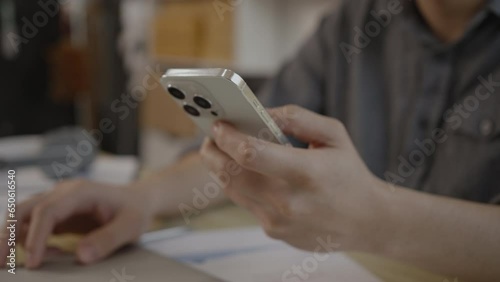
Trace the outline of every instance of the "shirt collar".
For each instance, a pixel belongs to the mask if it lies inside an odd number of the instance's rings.
[[[422,42],[425,45],[434,49],[444,51],[448,49],[451,45],[444,44],[437,40],[428,29],[422,22],[423,21],[420,15],[416,6],[415,1],[412,0],[403,2],[406,15],[406,22],[407,26],[421,38]],[[500,17],[500,0],[489,0],[485,7],[477,14],[475,18],[470,25],[469,31],[482,22],[490,13],[497,17]]]
[[[489,2],[486,6],[487,11],[488,10],[491,10],[496,16],[500,17],[500,0],[489,0]],[[403,4],[405,8],[407,8],[415,5],[414,1],[404,1]]]

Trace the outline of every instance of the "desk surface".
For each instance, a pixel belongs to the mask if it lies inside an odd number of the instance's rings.
[[[406,264],[371,255],[358,253],[349,253],[348,255],[368,270],[385,282],[453,282],[453,278],[449,278],[431,273]],[[246,211],[238,207],[232,205],[229,205],[215,209],[208,210],[192,220],[190,226],[196,230],[204,230],[258,225],[258,223],[252,215]],[[180,219],[167,222],[167,226],[171,227],[184,224]]]
[[[357,253],[349,253],[348,255],[378,277],[385,282],[452,282],[453,278],[448,278],[421,270],[412,266],[375,256]],[[253,226],[257,225],[257,221],[249,213],[242,209],[232,205],[228,205],[220,208],[205,211],[199,216],[191,220],[190,226],[195,230],[205,230],[225,228],[238,227]],[[78,239],[76,236],[62,236],[49,239],[49,244],[70,252],[74,252]],[[156,222],[156,228],[172,227],[183,225],[182,219],[177,219],[164,222]],[[23,260],[23,253],[21,249],[18,256],[18,262]]]

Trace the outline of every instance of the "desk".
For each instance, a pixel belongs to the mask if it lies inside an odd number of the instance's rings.
[[[453,282],[452,277],[448,278],[420,270],[414,267],[374,256],[363,254],[352,253],[348,255],[366,269],[380,278],[381,281],[388,282]],[[189,227],[195,230],[204,230],[253,226],[257,226],[258,222],[250,213],[241,208],[230,204],[217,208],[203,211],[201,215],[193,218]],[[76,248],[79,238],[73,235],[68,235],[64,236],[54,237],[49,240],[49,245],[56,247],[69,252],[74,252]],[[181,218],[166,220],[157,220],[152,228],[156,229],[165,228],[185,225]],[[24,260],[24,255],[22,250],[18,248],[17,259],[19,267]]]
[[[371,255],[356,253],[349,253],[348,255],[378,277],[385,282],[453,282],[453,278],[447,278],[440,275],[433,274],[405,264]],[[229,205],[212,210],[206,211],[196,218],[192,219],[190,226],[196,230],[202,230],[222,228],[239,227],[258,225],[258,223],[250,213],[238,207],[232,205]],[[170,227],[182,224],[182,220],[176,220],[166,223]]]
[[[349,256],[368,270],[385,282],[453,282],[453,278],[448,278],[427,272],[411,266],[379,257],[371,255],[356,253],[348,253]],[[240,208],[232,205],[229,205],[206,211],[199,216],[192,219],[190,226],[195,230],[205,230],[236,227],[254,226],[258,225],[257,221],[253,218],[251,214]],[[50,239],[50,245],[58,247],[67,251],[74,251],[78,238],[74,236],[64,236]],[[164,222],[158,221],[155,227],[172,227],[182,225],[183,223],[182,219],[175,219]]]

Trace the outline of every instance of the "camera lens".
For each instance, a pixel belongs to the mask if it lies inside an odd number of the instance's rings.
[[[174,87],[170,86],[168,88],[169,93],[176,98],[181,100],[185,99],[185,94],[180,90]]]
[[[202,108],[206,109],[210,109],[212,106],[211,102],[201,97],[197,96],[193,99],[196,104]]]
[[[200,112],[195,108],[189,105],[185,105],[184,108],[185,111],[191,115],[196,117],[200,116]]]

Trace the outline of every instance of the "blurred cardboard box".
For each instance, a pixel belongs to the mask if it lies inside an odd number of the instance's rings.
[[[230,62],[233,58],[233,17],[232,13],[228,12],[224,14],[224,19],[220,18],[211,1],[181,1],[179,2],[166,2],[159,4],[154,21],[152,44],[152,49],[153,57],[164,58],[166,57],[211,60],[209,61],[221,61]]]
[[[219,17],[212,1],[166,1],[157,3],[157,9],[153,24],[153,31],[151,41],[151,55],[153,60],[169,68],[184,67],[222,66],[230,64],[233,58],[233,16],[231,12],[224,13],[224,20]],[[185,137],[194,136],[197,131],[196,126],[174,102],[162,87],[158,87],[149,93],[147,99],[142,103],[140,112],[141,126],[144,127],[158,129],[176,136]]]

